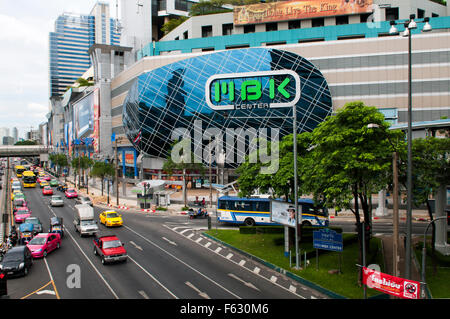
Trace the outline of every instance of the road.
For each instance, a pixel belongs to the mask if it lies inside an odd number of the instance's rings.
[[[125,245],[129,258],[127,262],[107,265],[102,265],[100,260],[93,252],[92,237],[81,237],[74,230],[73,221],[75,200],[63,198],[66,204],[62,207],[49,207],[49,197],[43,196],[38,185],[35,189],[24,189],[33,216],[39,217],[47,232],[50,218],[55,215],[64,219],[65,235],[60,249],[52,252],[44,259],[36,259],[28,276],[8,280],[8,293],[11,299],[178,299],[317,299],[326,297],[319,293],[263,266],[255,263],[208,239],[194,229],[206,221],[190,221],[184,216],[155,216],[135,212],[123,211],[124,226],[109,230],[117,235]],[[96,218],[104,210],[95,206]],[[99,224],[100,230],[106,230],[105,226]]]

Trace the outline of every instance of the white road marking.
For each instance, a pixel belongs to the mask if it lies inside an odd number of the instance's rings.
[[[186,282],[185,283],[185,284],[194,290],[202,297],[206,299],[211,299],[206,293],[201,291],[191,283],[188,281]]]
[[[135,248],[140,250],[143,251],[143,249],[140,245],[139,247],[136,243],[133,242],[135,241],[130,241],[130,245],[131,243]]]
[[[174,294],[158,280],[151,274],[138,263],[132,258],[129,255],[128,258],[132,261],[152,279],[158,284],[171,295],[176,299],[178,299],[178,297]]]
[[[276,276],[272,276],[270,279],[270,281],[274,282],[275,284],[278,278]]]
[[[56,295],[55,291],[51,290],[43,290],[36,292],[37,295],[46,294],[52,295]]]
[[[260,270],[260,268],[256,267],[255,267],[253,271],[255,274],[259,274]]]
[[[249,282],[247,282],[235,275],[231,273],[230,273],[227,275],[241,282],[248,287],[249,287],[258,291],[260,291],[256,286]]]
[[[241,260],[239,263],[239,266],[243,266],[246,262],[245,260]]]
[[[206,249],[207,248],[211,245],[211,242],[208,242],[204,245]]]
[[[234,254],[230,253],[226,256],[226,259],[230,259],[233,255]]]
[[[215,253],[219,253],[222,249],[223,248],[219,247],[215,250]]]
[[[146,293],[144,292],[146,291],[141,290],[137,292],[145,299],[150,299]]]
[[[242,299],[242,298],[237,295],[221,285],[211,278],[210,278],[190,265],[180,259],[166,250],[156,244],[150,240],[139,233],[135,231],[129,227],[125,225],[124,226],[124,227],[137,235],[147,241],[147,242],[161,250],[170,256],[190,269],[206,279],[219,287],[235,297],[235,298]]]
[[[176,246],[178,245],[174,242],[170,240],[165,237],[162,237],[162,239],[166,241],[175,246]]]

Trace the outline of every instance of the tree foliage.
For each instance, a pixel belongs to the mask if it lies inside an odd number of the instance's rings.
[[[222,7],[227,4],[226,1],[222,0],[201,0],[197,3],[193,4],[189,13],[190,16],[196,16],[212,14],[228,12],[232,12],[232,9],[229,9]]]
[[[165,22],[161,28],[161,30],[165,35],[167,34],[176,28],[184,22],[190,18],[187,17],[182,16],[168,20],[166,23]]]

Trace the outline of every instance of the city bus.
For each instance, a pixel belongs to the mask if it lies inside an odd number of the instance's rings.
[[[267,198],[245,198],[230,196],[223,196],[218,199],[217,220],[221,222],[233,224],[242,224],[247,226],[262,225],[279,225],[279,224],[271,221],[270,203],[271,199]],[[317,207],[312,199],[298,199],[299,208],[301,205],[302,219],[302,225],[307,226],[325,227],[329,225],[328,210],[324,207]]]
[[[26,188],[34,188],[36,185],[37,178],[33,171],[28,170],[23,172],[23,187]]]
[[[16,176],[19,178],[21,178],[24,171],[26,170],[24,166],[22,165],[17,165],[15,166]]]

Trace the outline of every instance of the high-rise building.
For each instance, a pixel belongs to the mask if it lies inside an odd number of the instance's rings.
[[[55,31],[50,33],[49,37],[50,53],[50,68],[49,73],[50,87],[50,97],[56,96],[60,96],[66,91],[67,87],[72,85],[91,65],[88,50],[93,44],[99,44],[118,45],[120,41],[120,37],[116,27],[116,19],[110,18],[109,11],[110,11],[108,3],[97,2],[90,14],[86,15],[64,13],[57,18],[55,22]]]
[[[15,144],[18,140],[18,131],[17,127],[13,127],[12,132],[12,136],[14,140],[14,142]]]
[[[2,145],[3,141],[3,137],[5,137],[9,136],[9,128],[3,127],[1,127],[0,130],[0,142]]]

